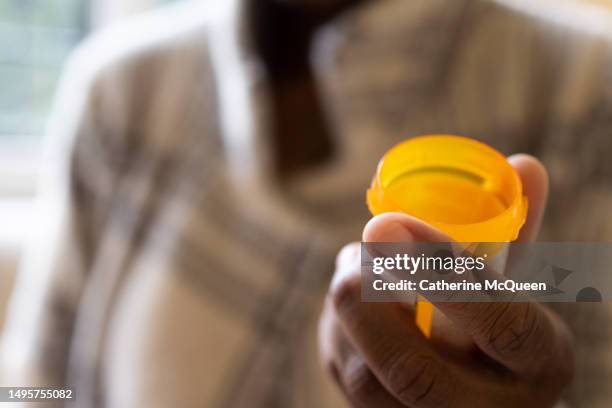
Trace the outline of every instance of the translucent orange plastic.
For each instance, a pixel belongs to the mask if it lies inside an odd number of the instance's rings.
[[[527,211],[527,200],[523,193],[522,184],[519,176],[503,155],[487,145],[469,138],[449,135],[426,135],[412,138],[397,145],[387,152],[380,162],[370,188],[367,192],[367,205],[373,215],[388,212],[402,212],[417,217],[436,227],[458,242],[509,242],[515,240],[525,220]],[[419,302],[417,309],[417,322],[425,334],[429,335],[433,310],[431,305]]]

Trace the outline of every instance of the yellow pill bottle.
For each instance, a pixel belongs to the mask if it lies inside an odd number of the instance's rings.
[[[506,243],[515,240],[525,221],[527,210],[527,200],[524,195],[520,177],[502,154],[484,143],[465,137],[449,135],[425,135],[411,138],[391,148],[380,161],[371,185],[367,192],[367,205],[373,215],[389,212],[402,212],[420,219],[439,229],[455,241],[467,243],[486,242]],[[417,324],[426,336],[430,337],[433,305],[419,298],[416,314]]]

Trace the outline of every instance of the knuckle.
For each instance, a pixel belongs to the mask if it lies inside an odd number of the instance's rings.
[[[441,370],[438,362],[432,357],[419,354],[408,354],[392,360],[383,365],[383,375],[387,382],[390,392],[395,395],[398,400],[404,404],[411,406],[421,404],[427,406],[449,406],[452,399],[452,384],[448,375]]]
[[[536,302],[523,302],[510,305],[500,304],[491,307],[486,311],[487,317],[481,328],[485,332],[486,347],[512,365],[519,368],[527,375],[539,376],[543,375],[551,385],[563,388],[573,380],[575,363],[573,346],[570,334],[557,330],[554,322]],[[509,307],[514,308],[510,313]]]
[[[516,304],[517,309],[516,313],[506,313],[509,306],[501,305],[495,308],[490,315],[487,331],[488,335],[487,341],[489,346],[501,355],[519,357],[527,352],[532,358],[537,350],[545,354],[535,354],[544,357],[546,352],[545,347],[538,347],[538,342],[535,335],[540,329],[542,323],[534,304],[530,303],[524,303]],[[542,340],[550,337],[546,336],[538,337]],[[544,346],[543,342],[540,346]]]
[[[380,384],[375,376],[362,359],[358,358],[354,358],[351,363],[348,364],[343,373],[343,382],[346,392],[356,400],[364,402],[369,400],[374,393],[380,388]]]
[[[356,274],[352,274],[343,277],[333,285],[331,292],[331,299],[335,310],[341,317],[352,310],[360,302],[361,292],[361,283],[360,276]]]

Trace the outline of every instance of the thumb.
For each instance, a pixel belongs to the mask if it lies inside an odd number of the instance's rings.
[[[372,218],[366,225],[363,231],[362,238],[363,242],[453,242],[449,237],[439,230],[421,220],[409,215],[401,213],[390,213],[381,214]]]

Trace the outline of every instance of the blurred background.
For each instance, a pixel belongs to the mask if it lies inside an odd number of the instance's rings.
[[[32,203],[36,193],[38,167],[47,116],[53,100],[56,85],[67,57],[75,46],[88,35],[122,19],[174,1],[170,0],[0,0],[0,327],[4,324],[5,307],[13,285],[23,243],[26,236],[36,230],[31,220]]]
[[[36,192],[39,160],[46,119],[53,99],[56,84],[66,58],[74,47],[86,36],[120,20],[176,0],[0,0],[0,328],[3,324],[7,299],[10,294],[25,237],[36,230],[31,221],[32,202]],[[596,7],[612,7],[612,0],[574,0],[591,3]]]

